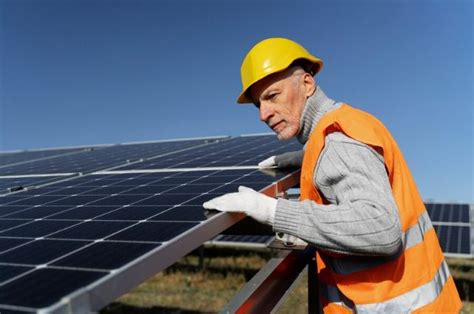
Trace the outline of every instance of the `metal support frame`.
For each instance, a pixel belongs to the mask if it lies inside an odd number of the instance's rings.
[[[314,258],[316,251],[314,247],[308,246],[303,250],[284,251],[284,257],[271,259],[237,294],[226,306],[220,313],[271,313],[279,307],[286,296],[292,289],[293,284],[303,270],[308,266],[308,309],[310,313],[317,313],[318,307],[316,273],[316,266]]]

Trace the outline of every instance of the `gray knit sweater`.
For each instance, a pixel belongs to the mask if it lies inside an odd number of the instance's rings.
[[[320,205],[312,201],[299,202],[282,199],[278,200],[275,218],[274,230],[296,236],[317,247],[327,251],[355,255],[371,255],[388,256],[398,253],[401,245],[401,233],[399,217],[385,168],[383,157],[370,147],[341,133],[331,133],[325,139],[325,145],[316,165],[313,181],[331,205]],[[322,116],[340,105],[326,96],[318,86],[316,92],[308,99],[302,117],[298,140],[304,145],[314,128]]]

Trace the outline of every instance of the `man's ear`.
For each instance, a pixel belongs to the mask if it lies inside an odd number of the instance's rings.
[[[305,88],[305,94],[306,98],[308,98],[312,95],[313,95],[316,89],[316,83],[314,78],[311,74],[307,73],[305,73],[303,79],[304,84]]]

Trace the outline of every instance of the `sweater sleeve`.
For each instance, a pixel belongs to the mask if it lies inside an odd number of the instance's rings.
[[[350,138],[341,133],[332,133],[326,137],[325,147],[321,153],[315,171],[314,182],[324,196],[331,204],[321,205],[309,200],[298,202],[279,199],[277,205],[274,228],[277,231],[293,235],[306,241],[323,250],[339,253],[357,255],[389,256],[397,253],[401,245],[401,232],[398,211],[392,193],[382,156],[368,146]]]

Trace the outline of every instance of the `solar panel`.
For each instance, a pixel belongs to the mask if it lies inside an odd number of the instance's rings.
[[[438,236],[439,241],[445,255],[450,255],[454,256],[459,255],[463,255],[468,256],[472,254],[471,236],[472,230],[471,226],[461,225],[443,225],[435,224],[434,227]]]
[[[439,203],[427,202],[425,205],[427,210],[430,217],[433,222],[451,222],[470,223],[470,208],[469,204],[455,203]]]
[[[108,146],[93,147],[74,154],[70,154],[13,165],[0,168],[0,176],[6,176],[40,174],[79,173],[89,173],[97,170],[101,170],[131,162],[135,162],[148,157],[160,155],[196,146],[209,144],[219,138],[210,138],[208,139],[182,140],[174,141],[166,141],[150,143],[134,144],[124,144]]]
[[[185,168],[208,167],[220,167],[256,165],[261,161],[273,155],[281,154],[285,152],[301,150],[301,145],[296,140],[283,142],[279,141],[274,135],[268,135],[264,136],[247,136],[234,138],[226,141],[222,141],[209,146],[205,146],[156,158],[151,158],[143,162],[132,164],[117,168],[116,170],[148,169]]]
[[[435,228],[439,241],[444,253],[446,256],[461,257],[471,257],[474,253],[474,242],[470,239],[474,239],[473,226],[474,217],[472,217],[474,212],[474,205],[463,203],[431,202],[426,202],[425,205]]]
[[[170,171],[166,172],[103,174],[92,174],[17,193],[0,196],[0,269],[2,274],[0,284],[0,310],[33,311],[45,308],[49,311],[66,309],[78,310],[83,299],[91,300],[88,309],[97,310],[148,277],[168,266],[177,259],[238,221],[243,216],[204,211],[201,205],[204,201],[230,191],[235,191],[240,183],[271,195],[276,192],[275,181],[296,183],[295,178],[286,176],[271,177],[254,169],[229,170]]]

